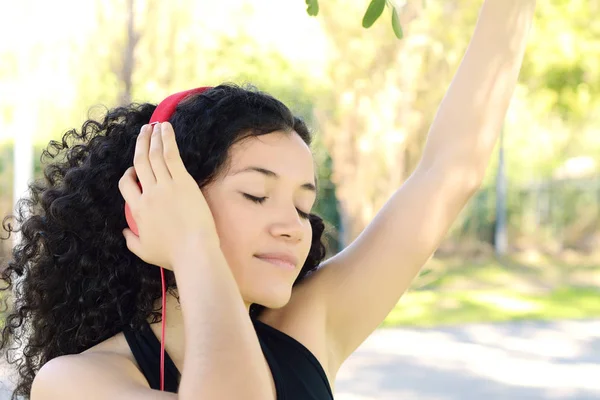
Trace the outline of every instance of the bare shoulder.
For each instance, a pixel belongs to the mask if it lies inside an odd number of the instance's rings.
[[[335,356],[335,344],[331,342],[328,336],[324,303],[314,295],[312,277],[307,277],[303,282],[294,287],[291,298],[287,305],[279,309],[266,309],[258,319],[290,336],[302,344],[313,353],[322,366],[326,373],[331,386],[333,389],[336,375],[340,366]]]
[[[37,374],[32,385],[31,400],[42,400],[59,398],[63,399],[98,398],[132,398],[141,397],[144,392],[148,395],[150,389],[143,375],[129,357],[113,349],[114,341],[106,341],[80,354],[62,356],[51,360],[43,366]]]
[[[129,347],[124,335],[122,332],[117,334],[93,346],[81,353],[82,354],[96,354],[100,353],[105,354],[114,354],[112,355],[123,357],[131,361],[135,364],[135,359],[132,354]]]

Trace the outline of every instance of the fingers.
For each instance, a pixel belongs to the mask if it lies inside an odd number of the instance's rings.
[[[179,160],[179,166],[174,166],[175,171],[183,166],[179,154],[175,140],[175,136],[172,127],[170,123],[161,123],[163,124],[147,125],[143,126],[137,140],[134,156],[134,166],[139,180],[143,187],[148,186],[154,183],[171,179],[172,175],[166,161],[166,155],[169,154],[169,158],[175,158]],[[166,135],[170,140],[168,153],[163,145],[163,136],[161,133],[163,127],[167,127]]]
[[[184,165],[180,155],[172,125],[168,122],[162,123],[162,136],[164,160],[171,176],[175,179],[180,178],[187,174],[187,170]]]
[[[157,181],[153,171],[148,155],[150,148],[150,136],[152,132],[152,127],[149,125],[144,125],[141,130],[136,142],[136,146],[133,161],[136,173],[139,180],[143,187],[148,187]]]
[[[187,172],[180,156],[171,123],[166,122],[161,124],[143,126],[137,140],[134,156],[134,166],[127,169],[119,182],[119,188],[124,199],[131,206],[135,206],[144,188],[161,181],[172,180],[172,171],[178,177]],[[137,183],[138,179],[142,190]]]
[[[129,167],[125,172],[119,181],[118,186],[121,193],[126,203],[130,204],[130,206],[136,204],[141,194],[141,190],[137,183],[137,178],[136,171],[135,167]]]
[[[151,136],[149,155],[150,163],[157,182],[165,182],[172,179],[165,160],[163,141],[161,133],[162,128],[160,123],[154,125],[154,129]]]
[[[133,233],[130,229],[126,228],[122,231],[126,241],[126,245],[129,250],[137,256],[140,257],[141,245],[139,237]]]

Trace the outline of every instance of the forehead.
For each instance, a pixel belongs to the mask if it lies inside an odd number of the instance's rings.
[[[315,177],[313,156],[310,148],[297,133],[277,131],[269,134],[248,137],[230,147],[228,175],[240,169],[250,166],[260,167],[274,171],[280,176],[302,181],[313,182]]]

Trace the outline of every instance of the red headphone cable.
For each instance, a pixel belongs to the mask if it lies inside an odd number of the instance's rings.
[[[204,92],[213,87],[200,87],[193,89],[176,93],[165,98],[156,108],[150,120],[150,124],[154,125],[163,121],[168,121],[175,110],[178,103],[186,97],[190,95]],[[165,349],[166,307],[166,285],[165,281],[164,268],[161,267],[162,299],[161,343],[160,366],[160,390],[164,392],[164,371]],[[125,205],[125,214],[127,222],[131,231],[139,236],[137,226],[127,203]],[[139,181],[138,184],[142,189]]]
[[[165,338],[166,316],[166,289],[164,272],[164,268],[161,268],[162,294],[162,309],[161,344],[160,367],[160,390],[164,392],[164,368],[165,346]]]

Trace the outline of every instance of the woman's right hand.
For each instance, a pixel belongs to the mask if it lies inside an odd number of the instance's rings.
[[[127,228],[123,230],[128,249],[146,262],[168,269],[173,270],[174,261],[185,252],[200,250],[210,250],[206,246],[219,248],[219,241],[213,218],[207,203],[197,183],[186,169],[181,158],[175,138],[175,134],[171,124],[166,122],[160,124],[143,126],[137,140],[133,163],[135,165],[127,170],[119,181],[119,189],[130,209],[137,226],[139,236]]]

